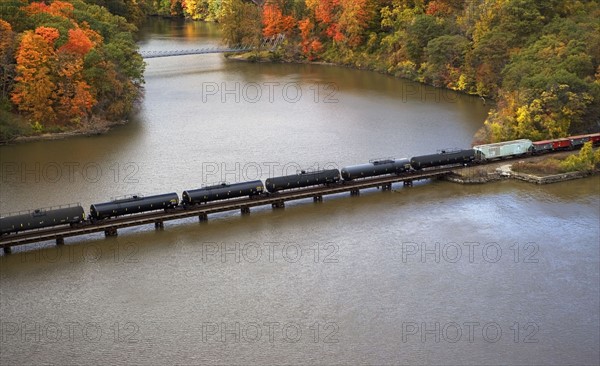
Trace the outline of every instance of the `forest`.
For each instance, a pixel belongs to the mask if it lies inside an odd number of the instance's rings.
[[[285,34],[285,43],[267,56],[274,61],[303,62],[326,62],[380,72],[480,97],[494,107],[473,142],[491,142],[518,138],[543,139],[599,130],[600,125],[600,8],[597,1],[581,0],[206,0],[76,0],[36,2],[22,0],[9,0],[0,11],[1,76],[0,83],[0,113],[16,112],[37,128],[55,125],[76,124],[92,115],[108,118],[123,118],[130,111],[143,83],[143,62],[137,54],[132,35],[147,15],[155,15],[221,22],[224,41],[230,44],[259,45],[264,37]]]
[[[137,12],[127,19],[113,14],[98,1],[69,0],[44,2],[20,0],[3,0],[0,12],[0,140],[8,140],[14,136],[50,132],[68,131],[85,125],[125,119],[132,110],[142,91],[144,63],[137,51],[134,35],[137,30],[134,22],[143,20]]]
[[[225,40],[230,43],[259,44],[261,38],[283,33],[287,40],[283,48],[270,56],[273,60],[302,61],[321,61],[378,71],[407,79],[478,96],[494,102],[494,107],[484,125],[475,137],[474,142],[491,142],[521,138],[540,139],[561,137],[582,132],[598,131],[600,127],[600,11],[597,1],[575,0],[266,0],[162,0],[151,3],[155,12],[197,19],[217,20],[222,23]]]

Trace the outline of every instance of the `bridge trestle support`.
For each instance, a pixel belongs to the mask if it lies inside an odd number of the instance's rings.
[[[105,235],[105,237],[114,237],[118,236],[117,228],[115,227],[111,227],[109,228],[108,228],[104,231]]]

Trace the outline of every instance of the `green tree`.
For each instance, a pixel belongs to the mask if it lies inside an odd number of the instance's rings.
[[[461,75],[461,69],[464,64],[465,56],[470,46],[469,40],[460,35],[445,35],[436,38],[428,42],[426,50],[427,62],[424,75],[429,82],[435,86],[446,87],[454,89],[458,89],[458,82]]]
[[[0,20],[0,105],[4,105],[5,101],[8,99],[8,95],[12,87],[12,81],[15,75],[15,65],[16,67],[15,59],[16,35],[9,23],[1,19]]]
[[[415,17],[413,22],[407,29],[407,38],[406,47],[409,59],[417,64],[419,64],[424,61],[425,50],[428,43],[435,38],[442,36],[445,30],[443,22],[435,17],[423,14]]]
[[[260,10],[256,5],[238,0],[222,0],[219,21],[222,25],[223,39],[230,45],[243,45],[258,46],[262,38],[261,17]]]

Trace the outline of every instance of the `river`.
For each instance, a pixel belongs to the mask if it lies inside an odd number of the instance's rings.
[[[15,248],[13,254],[0,257],[0,363],[5,364],[359,364],[595,364],[599,362],[600,294],[599,244],[600,198],[599,177],[544,186],[511,181],[467,187],[443,181],[423,182],[411,187],[394,186],[392,192],[364,191],[360,196],[336,195],[316,204],[309,200],[288,203],[285,209],[258,208],[243,217],[237,212],[213,215],[206,224],[189,219],[166,223],[164,231],[148,226],[119,230],[119,237],[105,238],[100,234],[66,239],[66,246],[56,247],[50,242]],[[177,192],[223,181],[235,182],[293,173],[300,169],[341,167],[383,157],[408,157],[448,148],[468,147],[490,108],[478,99],[365,71],[322,65],[260,64],[228,60],[217,54],[148,59],[145,94],[140,110],[129,122],[105,135],[0,146],[1,178],[0,209],[2,213],[74,202],[88,205],[126,194]],[[153,20],[143,29],[141,50],[200,48],[219,45],[219,30],[215,24]]]

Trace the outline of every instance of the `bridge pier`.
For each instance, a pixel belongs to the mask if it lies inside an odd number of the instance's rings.
[[[388,184],[383,184],[382,187],[382,191],[391,191],[392,187],[392,183],[386,183]]]
[[[164,222],[162,221],[159,221],[155,222],[155,229],[158,230],[160,229],[164,229]]]
[[[27,232],[23,234],[3,236],[0,240],[0,249],[5,253],[11,253],[11,247],[41,241],[55,240],[56,245],[63,245],[65,237],[78,236],[88,233],[104,233],[106,237],[113,236],[118,236],[118,229],[131,226],[148,225],[155,224],[155,229],[163,228],[164,222],[170,220],[197,217],[200,222],[207,222],[207,213],[241,210],[242,215],[247,213],[255,206],[262,206],[272,204],[273,210],[285,208],[285,200],[302,200],[306,203],[312,197],[314,202],[321,202],[325,195],[350,192],[351,196],[359,196],[361,189],[371,189],[378,187],[387,190],[394,185],[398,188],[400,181],[406,187],[411,187],[415,181],[426,181],[448,174],[450,170],[441,170],[407,174],[399,176],[379,177],[358,180],[342,185],[333,185],[329,187],[312,188],[256,197],[251,200],[229,201],[218,202],[210,205],[190,207],[186,210],[168,210],[164,213],[122,218],[118,220],[99,221],[82,229],[78,226],[44,230],[36,232]]]
[[[106,229],[105,228],[104,234],[105,232],[105,237],[109,237],[114,236],[114,237],[118,236],[117,228],[113,227],[111,227]]]

